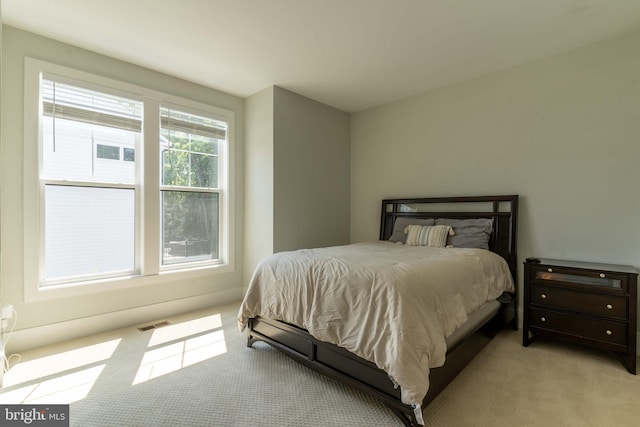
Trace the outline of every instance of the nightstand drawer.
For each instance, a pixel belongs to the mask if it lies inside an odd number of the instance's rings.
[[[612,344],[626,345],[627,327],[625,323],[596,319],[556,312],[555,311],[535,309],[530,309],[530,323],[531,327],[536,327],[552,331],[604,342]]]
[[[612,292],[626,293],[628,290],[628,281],[626,276],[619,274],[601,270],[587,270],[577,271],[574,269],[557,266],[541,265],[531,268],[531,281],[542,282],[554,282],[570,288],[587,290],[594,289],[608,290]]]
[[[566,289],[530,284],[530,303],[541,306],[556,308],[582,313],[609,317],[626,320],[628,315],[627,304],[627,298],[620,296],[602,294],[577,291]]]

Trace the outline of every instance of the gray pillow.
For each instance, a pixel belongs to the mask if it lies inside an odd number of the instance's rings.
[[[403,230],[409,225],[431,226],[435,225],[435,219],[431,218],[421,219],[405,217],[398,217],[395,222],[392,234],[388,240],[390,241],[397,242],[404,244],[406,243],[407,235]]]
[[[453,227],[455,235],[448,237],[447,245],[462,248],[474,248],[489,249],[489,241],[492,229],[493,220],[486,218],[462,219],[456,219],[438,218],[435,223],[438,225],[449,225]]]

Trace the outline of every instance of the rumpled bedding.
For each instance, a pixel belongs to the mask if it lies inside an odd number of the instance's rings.
[[[264,259],[257,267],[238,314],[239,330],[244,331],[249,318],[260,316],[283,321],[305,329],[317,339],[340,346],[386,371],[393,382],[400,386],[402,403],[420,406],[428,390],[430,369],[444,365],[446,350],[445,338],[466,320],[468,315],[485,302],[496,299],[505,291],[514,291],[514,285],[507,263],[499,255],[483,249],[414,247],[383,241],[278,253]]]

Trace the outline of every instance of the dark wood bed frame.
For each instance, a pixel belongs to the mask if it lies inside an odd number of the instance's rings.
[[[342,382],[378,399],[388,406],[406,426],[418,426],[412,407],[401,402],[400,389],[394,387],[387,374],[373,363],[360,358],[340,347],[316,339],[305,330],[280,321],[261,317],[249,319],[248,347],[256,341],[263,341],[312,369]],[[387,240],[391,235],[395,220],[400,217],[425,218],[492,218],[494,225],[489,243],[490,250],[502,256],[507,261],[515,283],[518,276],[516,251],[518,195],[502,196],[454,197],[391,199],[382,201],[380,240]],[[442,367],[431,369],[429,377],[430,386],[422,405],[423,410],[463,369],[505,325],[510,324],[515,331],[518,327],[516,306],[517,298],[515,294],[502,297],[499,312],[484,324],[447,351],[446,362]]]

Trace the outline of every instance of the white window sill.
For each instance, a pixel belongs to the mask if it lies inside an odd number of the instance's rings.
[[[152,286],[168,282],[186,280],[215,275],[233,272],[233,267],[229,264],[220,264],[195,268],[183,269],[165,270],[157,274],[120,277],[82,282],[75,282],[67,284],[52,285],[41,287],[25,287],[25,302],[35,302],[86,295],[102,293],[122,289],[130,289],[134,287]]]

